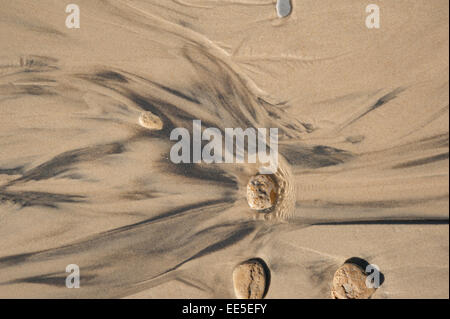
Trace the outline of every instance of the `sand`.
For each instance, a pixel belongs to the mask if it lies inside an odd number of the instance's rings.
[[[270,270],[270,285],[265,298],[329,298],[335,272],[347,259],[356,257],[378,266],[385,279],[371,298],[449,298],[449,172],[448,1],[376,1],[380,8],[380,29],[367,29],[365,3],[355,0],[291,0],[292,10],[288,17],[278,18],[275,0],[142,0],[72,1],[80,7],[80,29],[67,29],[65,3],[58,0],[1,1],[0,17],[0,298],[235,298],[232,275],[235,266],[245,260],[261,258]],[[249,208],[246,196],[247,182],[258,173],[258,164],[196,163],[176,164],[170,161],[170,132],[175,128],[186,128],[191,133],[193,120],[201,120],[205,128],[279,128],[279,167],[275,175],[281,190],[273,211],[265,215]],[[66,289],[66,266],[73,264],[80,266],[80,288]],[[138,119],[145,111],[158,121],[156,126],[143,127]]]

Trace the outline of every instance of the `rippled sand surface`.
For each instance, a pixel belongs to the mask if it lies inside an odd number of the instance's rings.
[[[377,1],[380,7],[380,29],[365,28],[365,5],[360,1],[292,1],[292,14],[285,18],[278,18],[274,0],[255,0],[73,0],[81,9],[81,29],[66,29],[64,0],[18,1],[0,0],[0,297],[77,298],[133,297],[156,298],[234,298],[232,275],[234,266],[250,258],[262,258],[270,270],[271,279],[266,298],[329,298],[333,274],[346,259],[356,256],[380,267],[385,281],[372,298],[449,298],[449,114],[448,1]],[[202,121],[204,127],[228,128],[278,128],[280,162],[276,176],[283,190],[274,212],[260,215],[249,209],[245,196],[248,179],[259,171],[255,164],[173,164],[169,159],[171,130],[179,126],[191,130],[194,118]],[[81,289],[65,288],[66,267],[70,264],[80,265]],[[146,110],[162,122],[162,130],[151,130],[139,125],[139,117]]]

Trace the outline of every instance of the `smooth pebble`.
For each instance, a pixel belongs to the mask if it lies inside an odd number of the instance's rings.
[[[266,290],[267,281],[266,274],[264,267],[261,263],[256,260],[249,260],[237,266],[236,267],[233,272],[233,281],[235,294],[237,298],[242,299],[262,299]]]

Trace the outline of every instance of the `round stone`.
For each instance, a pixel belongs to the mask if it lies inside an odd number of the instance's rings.
[[[332,298],[337,299],[367,299],[375,292],[375,288],[367,287],[366,282],[367,275],[362,268],[355,264],[351,263],[347,263],[338,268],[334,275],[332,288],[331,289],[331,294]]]
[[[161,130],[163,127],[163,123],[160,118],[152,113],[147,111],[142,113],[139,118],[139,124],[143,127],[152,130]]]
[[[252,209],[259,210],[264,210],[272,208],[275,204],[277,200],[278,193],[278,189],[277,185],[273,179],[268,175],[256,175],[251,178],[247,186],[247,200],[249,205]]]
[[[266,289],[267,282],[266,273],[264,267],[261,263],[256,260],[249,260],[237,266],[236,267],[233,272],[233,281],[235,294],[237,298],[242,299],[263,299]]]

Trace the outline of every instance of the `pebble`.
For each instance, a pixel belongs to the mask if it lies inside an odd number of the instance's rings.
[[[257,210],[264,210],[272,208],[275,204],[277,200],[278,194],[278,187],[273,178],[268,175],[256,175],[251,178],[247,186],[247,198],[248,204],[252,209]]]
[[[146,111],[141,114],[139,118],[139,123],[141,126],[150,130],[161,130],[163,127],[163,123],[159,117],[150,112]]]
[[[266,290],[267,280],[265,269],[263,265],[259,261],[255,260],[249,260],[237,266],[236,267],[233,272],[233,281],[235,294],[237,298],[242,299],[262,299],[264,296]]]
[[[338,268],[334,275],[333,282],[331,290],[331,295],[333,299],[368,299],[374,292],[376,288],[370,288],[366,286],[366,280],[367,276],[363,269],[355,264],[351,263],[347,263]]]

